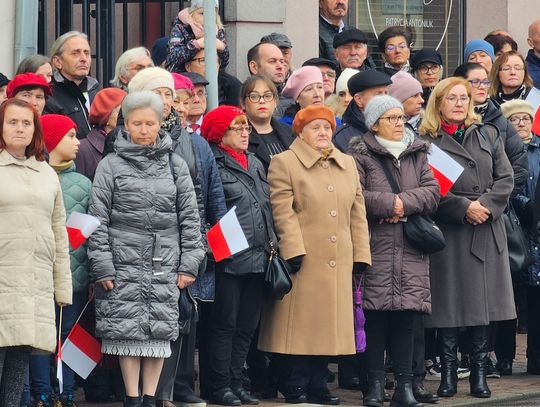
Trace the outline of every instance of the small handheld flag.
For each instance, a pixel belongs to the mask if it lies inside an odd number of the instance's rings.
[[[85,241],[97,228],[100,224],[98,219],[90,215],[76,212],[72,212],[67,221],[66,226],[70,244],[73,249],[78,249]]]
[[[428,159],[429,165],[432,170],[435,177],[439,183],[441,196],[445,196],[462,173],[464,169],[458,162],[440,148],[434,144],[431,144],[431,149],[428,155]]]
[[[216,262],[229,257],[249,247],[247,240],[235,212],[237,206],[234,206],[223,216],[221,220],[210,229],[207,234],[208,243],[213,253]]]

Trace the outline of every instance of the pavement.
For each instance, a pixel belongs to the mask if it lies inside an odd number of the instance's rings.
[[[517,334],[517,343],[516,359],[513,364],[513,376],[502,376],[498,379],[488,379],[488,384],[492,392],[492,397],[488,399],[479,399],[469,396],[469,386],[467,378],[458,382],[458,393],[452,398],[439,400],[438,406],[481,406],[512,407],[533,406],[540,407],[540,375],[526,375],[526,335]],[[328,386],[332,392],[341,398],[341,406],[361,406],[361,392],[337,389],[337,383],[333,383]],[[121,407],[123,403],[92,404],[84,402],[82,391],[78,391],[76,395],[77,402],[80,407]],[[276,407],[285,405],[283,397],[273,400],[265,400],[258,405],[261,407]],[[432,392],[436,392],[439,382],[437,381],[425,380],[425,386]],[[337,365],[331,365],[330,370],[337,371]],[[302,404],[297,406],[309,406],[313,404]],[[385,403],[386,407],[390,403]]]

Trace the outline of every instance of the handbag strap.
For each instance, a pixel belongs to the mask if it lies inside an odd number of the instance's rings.
[[[380,164],[388,180],[394,194],[398,194],[401,192],[399,187],[397,183],[391,173],[387,161],[383,159],[383,158],[377,155],[373,156]]]

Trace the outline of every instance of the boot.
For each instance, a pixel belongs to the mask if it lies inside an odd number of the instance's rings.
[[[413,394],[412,385],[412,375],[404,374],[395,374],[396,381],[396,385],[394,393],[390,403],[390,407],[423,407],[423,404],[418,402],[415,398]]]
[[[156,400],[154,396],[150,396],[145,394],[144,396],[143,394],[143,400],[142,407],[156,407]]]
[[[476,326],[469,328],[469,333],[471,346],[470,361],[470,367],[471,373],[469,378],[470,388],[470,392],[472,396],[480,398],[488,398],[491,396],[491,392],[487,385],[486,374],[486,366],[488,354],[488,326]]]
[[[457,356],[458,336],[458,332],[457,328],[442,328],[437,331],[440,339],[441,357],[441,381],[437,393],[440,397],[451,397],[455,395],[457,391],[457,383],[458,379],[457,374]]]
[[[363,396],[363,406],[378,407],[382,407],[384,398],[385,378],[385,371],[370,371],[368,374],[368,389],[367,393]]]
[[[435,394],[428,392],[423,385],[423,381],[424,377],[421,375],[414,375],[412,385],[414,398],[418,401],[422,403],[431,403],[435,404],[439,401],[439,397]]]
[[[124,407],[142,407],[143,405],[141,400],[139,396],[136,397],[126,396],[124,402]]]

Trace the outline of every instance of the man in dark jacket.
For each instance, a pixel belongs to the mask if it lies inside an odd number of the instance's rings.
[[[343,20],[348,11],[348,0],[319,0],[319,57],[332,60],[336,60],[333,43],[335,35],[352,27],[347,26]]]
[[[528,52],[526,60],[529,74],[533,80],[535,88],[540,88],[540,20],[536,20],[529,26],[528,31],[528,43],[531,48]]]
[[[50,51],[51,62],[55,70],[52,81],[52,95],[47,101],[44,113],[55,113],[69,116],[77,125],[77,138],[83,139],[91,129],[88,120],[88,114],[91,103],[100,86],[96,79],[89,76],[91,64],[91,55],[90,46],[86,34],[76,31],[70,31],[57,38],[53,44]]]
[[[334,145],[342,151],[346,152],[351,138],[355,136],[361,136],[369,130],[366,126],[363,111],[370,100],[376,95],[388,95],[388,87],[392,82],[389,76],[374,69],[360,72],[351,77],[347,84],[349,91],[353,98],[343,115],[342,120],[344,124],[337,129],[334,135],[333,140]]]

